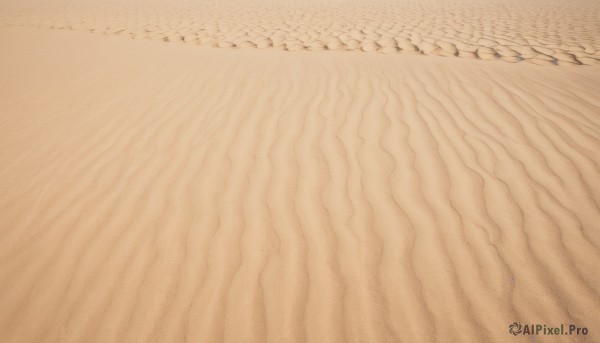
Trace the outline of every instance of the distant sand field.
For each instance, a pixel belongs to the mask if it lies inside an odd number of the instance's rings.
[[[262,1],[228,0],[223,1],[203,0],[131,0],[123,1],[81,0],[75,1],[5,0],[4,13],[0,13],[0,26],[20,26],[59,30],[75,30],[145,39],[187,43],[204,46],[228,48],[272,48],[291,51],[300,50],[354,50],[372,52],[449,56],[518,62],[523,61],[543,65],[600,65],[600,6],[597,0],[352,0],[298,0]]]
[[[359,3],[223,3],[218,5],[191,1],[4,1],[0,2],[0,342],[599,342],[600,330],[600,3],[595,1],[418,1]],[[573,324],[589,329],[587,336],[513,336],[508,332],[511,322],[548,325]]]

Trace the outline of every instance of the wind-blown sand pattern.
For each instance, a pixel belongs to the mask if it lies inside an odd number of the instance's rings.
[[[277,2],[213,1],[95,1],[51,1],[13,0],[8,2],[0,16],[0,26],[19,26],[68,30],[81,30],[97,33],[227,48],[272,48],[288,50],[353,50],[357,51],[448,56],[515,62],[525,61],[542,65],[600,65],[600,7],[597,0],[500,0],[482,1],[470,0],[448,1],[435,0],[367,1],[281,1]]]
[[[575,337],[580,342],[599,341],[597,321],[600,316],[600,98],[599,67],[567,68],[431,57],[332,52],[303,52],[213,49],[102,37],[76,32],[53,32],[12,28],[0,30],[0,109],[0,342],[305,342],[507,342],[509,323],[572,323],[590,328],[590,335]]]

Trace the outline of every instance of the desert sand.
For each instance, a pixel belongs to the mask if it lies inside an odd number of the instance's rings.
[[[5,0],[5,4],[0,13],[0,26],[33,27],[55,30],[77,30],[100,34],[127,36],[133,38],[186,43],[210,47],[278,49],[291,51],[304,50],[336,50],[448,56],[517,62],[523,61],[543,65],[600,65],[600,7],[597,0],[319,0],[280,0],[276,2],[265,0],[173,0],[78,0],[74,1],[60,0]]]
[[[532,338],[546,342],[600,342],[600,3],[593,1],[455,1],[347,3],[205,3],[190,1],[0,1],[0,342],[531,342],[531,337],[510,335],[509,323],[587,326],[588,335]]]

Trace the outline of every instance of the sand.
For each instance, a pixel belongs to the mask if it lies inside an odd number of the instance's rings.
[[[77,30],[101,34],[126,36],[131,38],[178,42],[210,47],[233,48],[266,48],[292,51],[303,50],[351,50],[400,54],[420,54],[492,60],[497,59],[513,63],[522,61],[542,65],[600,65],[600,7],[597,0],[345,0],[280,0],[276,2],[264,0],[220,0],[133,0],[121,1],[80,0],[76,1],[6,0],[0,15],[0,27],[33,27],[55,30]]]
[[[311,49],[208,47],[197,42],[176,44],[129,38],[124,34],[91,35],[88,29],[57,30],[38,25],[43,21],[96,15],[95,25],[115,14],[113,1],[91,12],[91,3],[69,6],[0,4],[14,17],[0,31],[0,337],[0,342],[503,342],[530,340],[509,334],[508,324],[573,324],[590,329],[587,336],[536,337],[540,341],[599,342],[600,285],[600,66],[584,66],[587,57],[597,61],[598,37],[586,25],[598,31],[595,1],[580,9],[565,2],[554,1],[572,12],[542,8],[535,18],[582,17],[549,30],[516,31],[516,37],[556,37],[558,31],[581,48],[569,67],[554,58],[549,66],[494,60],[413,54]],[[492,1],[486,4],[464,0],[456,6],[485,14],[486,7],[518,6],[516,2]],[[158,4],[146,12],[155,13],[162,7],[172,22],[190,3],[182,1],[181,7]],[[517,14],[504,23],[506,31],[520,18],[523,29],[539,22]],[[232,16],[212,20],[231,24],[242,12],[231,5]],[[443,10],[432,8],[433,23],[444,22]],[[347,13],[372,20],[360,7]],[[328,11],[324,18],[308,16],[308,27],[331,15]],[[153,16],[143,15],[140,21],[151,26]],[[225,13],[227,5],[206,14]],[[133,9],[144,3],[130,0]]]

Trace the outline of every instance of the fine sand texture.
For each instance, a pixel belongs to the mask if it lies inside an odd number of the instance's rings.
[[[513,337],[507,330],[511,322],[588,326],[589,335],[555,337],[551,342],[600,342],[600,66],[545,66],[463,58],[340,51],[279,51],[272,49],[222,49],[95,35],[88,32],[32,29],[14,26],[0,31],[0,342],[529,342],[529,337]]]
[[[57,30],[77,30],[103,34],[225,48],[267,48],[293,51],[298,50],[351,50],[397,54],[420,54],[446,56],[457,56],[465,58],[566,66],[587,65],[600,65],[600,5],[598,0],[306,0],[253,1],[243,0],[77,0],[2,0],[6,3],[0,7],[0,27],[32,27]]]

